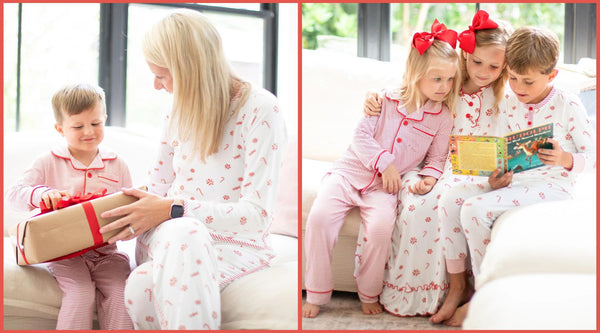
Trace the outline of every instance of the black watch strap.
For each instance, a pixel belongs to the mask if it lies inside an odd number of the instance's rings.
[[[175,199],[171,205],[170,210],[170,217],[173,218],[178,218],[183,216],[184,214],[184,210],[183,201],[179,199]]]

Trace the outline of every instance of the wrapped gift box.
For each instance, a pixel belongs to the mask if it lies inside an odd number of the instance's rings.
[[[123,228],[103,234],[99,233],[100,228],[118,219],[119,217],[106,219],[99,217],[102,212],[138,201],[137,197],[126,195],[120,192],[109,195],[40,215],[35,216],[17,225],[11,232],[16,240],[16,257],[18,265],[26,265],[40,263],[63,257],[89,249],[96,248],[104,245],[108,239],[119,233]]]

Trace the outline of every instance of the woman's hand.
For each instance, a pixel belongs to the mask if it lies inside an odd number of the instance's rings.
[[[570,171],[573,167],[573,157],[571,153],[567,152],[562,149],[557,141],[553,139],[549,139],[548,142],[553,144],[553,149],[546,149],[542,148],[538,149],[538,156],[541,162],[546,165],[561,166]]]
[[[113,244],[119,240],[128,240],[134,238],[148,230],[153,228],[170,218],[170,209],[173,199],[161,197],[138,189],[129,188],[125,188],[121,190],[125,194],[137,197],[139,200],[131,204],[119,207],[105,212],[101,214],[101,218],[122,217],[99,229],[102,234],[119,228],[126,227],[122,231],[108,240],[108,244]],[[131,232],[129,226],[133,229],[134,233]]]
[[[499,177],[500,174],[502,170],[498,167],[497,169],[493,171],[491,175],[489,176],[488,181],[492,189],[498,189],[510,185],[511,181],[512,181],[513,173],[514,172],[510,171]]]
[[[433,187],[437,182],[437,178],[429,176],[425,176],[420,180],[413,186],[409,186],[408,190],[412,193],[420,195],[422,195],[430,192]]]
[[[368,91],[366,95],[366,100],[365,98],[363,113],[367,116],[379,116],[381,113],[381,105],[382,103],[381,98],[378,93],[372,91]]]
[[[388,193],[392,194],[396,194],[399,192],[401,185],[401,177],[399,173],[392,162],[390,165],[383,171],[382,175],[383,189]]]
[[[61,191],[53,189],[46,191],[42,194],[41,198],[47,208],[54,210],[56,210],[57,205],[59,201],[63,198],[69,199],[71,196],[69,192],[67,191]]]

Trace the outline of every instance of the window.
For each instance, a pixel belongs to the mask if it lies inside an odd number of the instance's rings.
[[[94,83],[98,82],[99,4],[4,4],[4,58],[5,73],[4,80],[4,114],[5,130],[10,131],[21,129],[50,129],[54,121],[51,103],[51,97],[55,90],[68,83],[82,81]],[[19,39],[19,26],[21,30]]]
[[[595,22],[596,4],[537,3],[369,3],[367,4],[354,4],[357,12],[345,11],[340,15],[341,4],[303,4],[303,47],[309,49],[325,49],[383,60],[404,61],[411,38],[415,32],[428,31],[435,18],[450,28],[460,33],[470,25],[474,14],[479,8],[488,11],[492,17],[502,19],[517,27],[525,25],[534,25],[546,27],[556,33],[563,46],[562,55],[567,63],[575,63],[582,57],[595,57]],[[350,35],[350,29],[341,29],[336,27],[351,27],[350,20],[358,21],[357,34]],[[380,50],[372,51],[375,44]],[[334,39],[337,43],[326,42]]]
[[[258,86],[262,86],[275,93],[277,89],[277,40],[278,4],[243,3],[229,4],[204,4],[176,3],[147,5],[141,4],[73,4],[57,4],[32,3],[28,4],[4,4],[4,107],[5,131],[33,130],[49,128],[54,122],[51,105],[51,96],[60,87],[67,83],[83,81],[100,84],[107,92],[107,106],[109,113],[109,125],[126,126],[133,130],[145,132],[160,126],[162,116],[171,104],[170,95],[155,92],[153,88],[153,78],[142,55],[139,43],[148,27],[176,7],[186,7],[199,10],[209,17],[221,34],[226,55],[237,74]],[[288,24],[296,25],[296,16]]]

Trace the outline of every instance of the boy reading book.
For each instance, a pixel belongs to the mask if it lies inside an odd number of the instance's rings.
[[[580,101],[576,96],[553,86],[553,81],[557,74],[556,66],[559,53],[559,41],[554,34],[544,29],[531,27],[522,27],[515,31],[507,42],[506,55],[509,77],[509,84],[513,92],[505,95],[507,107],[500,111],[501,133],[519,131],[550,122],[554,127],[553,138],[548,140],[553,145],[552,149],[538,149],[538,156],[544,166],[513,175],[510,171],[500,176],[502,170],[498,168],[492,173],[487,182],[454,187],[441,195],[438,212],[441,222],[441,230],[447,269],[450,275],[450,290],[445,303],[455,305],[444,307],[439,319],[452,326],[460,326],[465,317],[469,304],[457,305],[468,300],[472,292],[465,281],[459,281],[456,277],[461,276],[466,280],[465,270],[467,253],[470,254],[476,288],[480,266],[490,239],[491,228],[498,217],[505,212],[515,208],[540,202],[571,199],[577,173],[595,170],[595,134]],[[450,295],[458,295],[456,300],[449,299]]]

